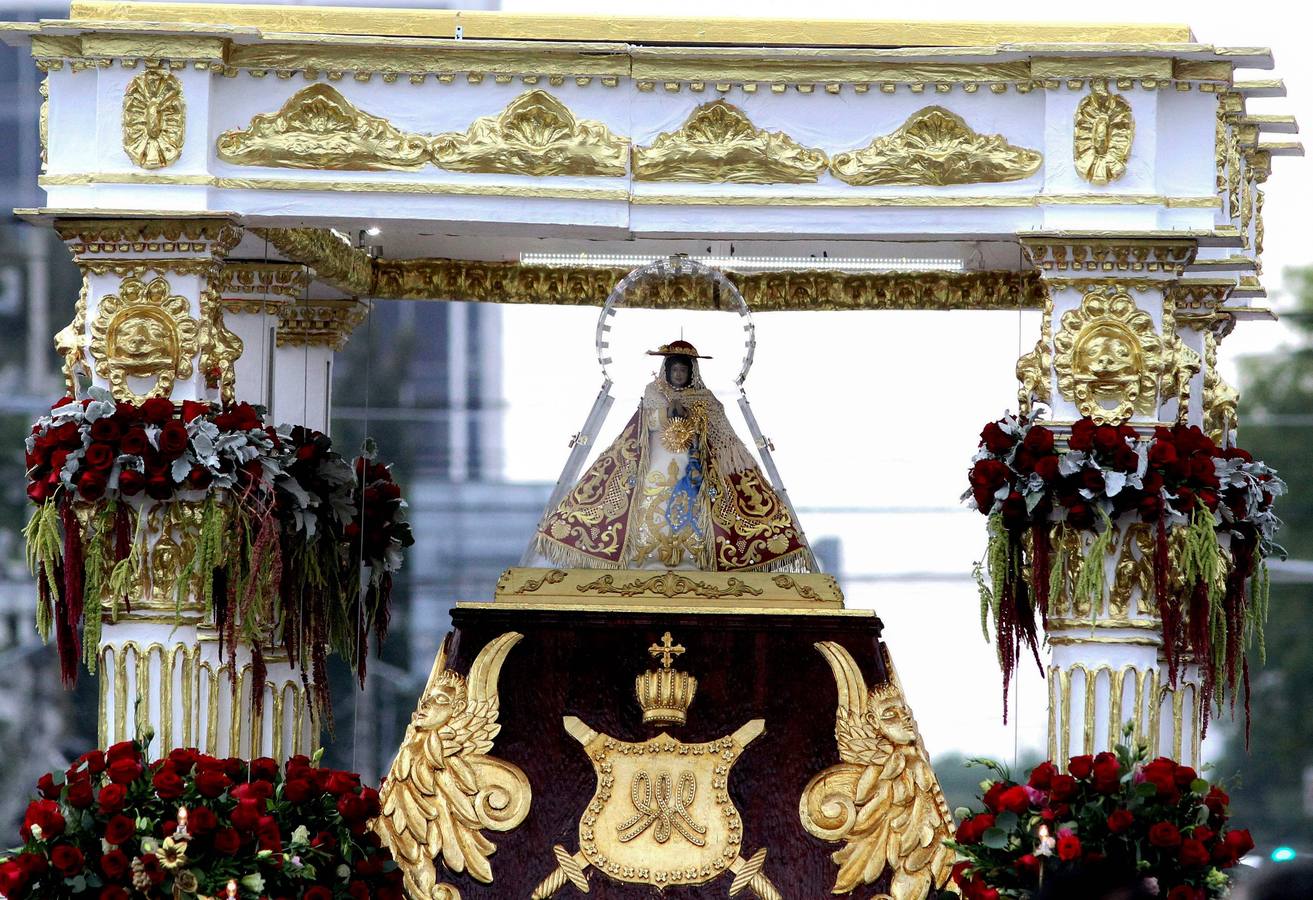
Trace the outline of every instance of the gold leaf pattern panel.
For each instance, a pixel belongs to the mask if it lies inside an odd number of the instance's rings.
[[[1039,170],[1044,156],[1038,151],[1012,145],[1001,135],[978,134],[958,115],[940,106],[929,106],[913,114],[893,133],[875,139],[864,149],[837,154],[829,167],[837,178],[852,185],[929,185],[933,186],[1014,181],[1029,177]]]
[[[758,184],[815,182],[825,170],[828,159],[822,150],[804,147],[787,134],[756,128],[741,110],[721,99],[697,107],[678,131],[661,133],[649,146],[633,149],[635,179],[645,181]]]

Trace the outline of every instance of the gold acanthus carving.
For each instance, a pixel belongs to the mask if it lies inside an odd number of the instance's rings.
[[[844,894],[875,882],[886,871],[892,872],[888,896],[894,900],[920,900],[947,883],[956,854],[944,843],[954,835],[953,820],[887,652],[882,650],[891,681],[869,689],[855,660],[841,645],[829,641],[815,644],[830,666],[838,689],[835,734],[841,763],[818,773],[804,789],[798,810],[805,830],[821,840],[845,844],[832,856],[839,869],[832,893]]]
[[[1107,547],[1107,560],[1115,559],[1113,580],[1108,590],[1106,604],[1102,598],[1094,609],[1089,597],[1075,590],[1078,574],[1094,538],[1088,534],[1058,525],[1052,529],[1053,565],[1058,568],[1057,590],[1050,600],[1051,605],[1048,625],[1051,641],[1063,642],[1068,639],[1058,633],[1073,628],[1077,633],[1071,640],[1096,640],[1091,634],[1091,627],[1119,627],[1152,628],[1159,627],[1153,580],[1154,537],[1152,528],[1145,523],[1134,521],[1124,522],[1119,527],[1119,533]],[[1176,572],[1179,546],[1171,546],[1169,569]],[[1150,640],[1154,646],[1161,646],[1161,638],[1154,635],[1147,637],[1129,637],[1128,641]]]
[[[84,278],[75,306],[74,315],[71,321],[55,335],[54,342],[56,350],[63,359],[63,371],[67,396],[77,396],[79,383],[79,373],[87,374],[87,365],[84,353],[88,343],[86,335],[86,324],[88,287]]]
[[[431,159],[440,167],[453,171],[541,176],[563,175],[582,176],[623,176],[625,172],[628,139],[614,134],[603,123],[577,119],[559,99],[542,90],[533,90],[516,97],[500,114],[477,119],[463,132],[438,135],[431,140]]]
[[[1035,403],[1051,404],[1052,398],[1051,384],[1053,365],[1052,336],[1052,324],[1053,302],[1051,296],[1046,295],[1042,311],[1040,335],[1033,350],[1021,356],[1017,362],[1016,373],[1019,383],[1018,395],[1019,409],[1023,414],[1029,414]]]
[[[443,869],[456,874],[466,872],[479,882],[492,883],[493,873],[488,858],[496,848],[482,831],[507,832],[519,826],[528,814],[531,802],[530,783],[521,768],[490,755],[499,727],[498,681],[503,662],[523,635],[509,631],[489,642],[477,655],[466,678],[447,668],[446,642],[439,651],[426,686],[380,794],[381,815],[369,825],[399,862],[408,896],[428,900],[459,900],[459,890],[440,881],[436,864],[440,858]]]
[[[589,584],[578,586],[577,590],[582,594],[615,595],[626,597],[655,593],[670,599],[690,594],[706,599],[718,599],[726,597],[760,596],[762,591],[747,584],[738,577],[729,577],[723,585],[710,583],[689,578],[671,571],[662,574],[617,584],[615,575],[604,575]]]
[[[428,142],[426,138],[401,131],[384,119],[359,110],[330,85],[318,82],[293,94],[276,113],[255,115],[245,129],[226,131],[218,138],[217,151],[220,158],[232,164],[332,170],[413,170],[423,167],[428,159]]]
[[[123,278],[116,293],[99,298],[91,328],[90,351],[97,375],[107,380],[114,398],[137,403],[149,397],[168,396],[176,379],[189,377],[193,373],[198,344],[200,325],[191,315],[190,303],[187,298],[173,293],[168,281],[160,275],[148,282],[134,276]],[[143,393],[138,393],[129,382],[129,378],[154,381]]]
[[[1116,180],[1125,172],[1131,152],[1134,133],[1134,120],[1130,105],[1123,96],[1109,92],[1105,81],[1097,80],[1091,82],[1091,93],[1081,101],[1075,114],[1073,148],[1075,166],[1081,177],[1093,184],[1104,185]]]
[[[180,157],[185,138],[185,106],[181,81],[172,73],[158,69],[148,69],[134,78],[129,84],[124,95],[122,114],[122,143],[125,152],[138,167],[149,169],[165,168]]]
[[[1179,291],[1169,290],[1163,299],[1162,314],[1162,375],[1158,393],[1161,404],[1173,400],[1177,401],[1176,420],[1183,424],[1187,421],[1189,409],[1189,397],[1193,378],[1202,369],[1202,358],[1185,343],[1177,326],[1177,298],[1181,296]]]
[[[822,150],[805,147],[786,134],[757,128],[740,109],[721,99],[697,107],[678,131],[661,133],[648,147],[634,147],[634,177],[641,181],[766,184],[815,182],[826,169],[827,157]]]
[[[374,273],[374,261],[368,253],[354,247],[330,230],[306,228],[252,228],[254,235],[265,238],[281,254],[296,262],[309,266],[315,271],[316,278],[339,288],[347,293],[373,297]]]
[[[1090,416],[1100,423],[1118,423],[1135,414],[1152,415],[1156,408],[1159,377],[1164,365],[1163,344],[1148,313],[1138,308],[1133,298],[1121,287],[1114,284],[1087,292],[1077,309],[1070,310],[1061,317],[1061,327],[1054,340],[1058,391],[1063,398],[1074,403],[1082,416]]]
[[[876,139],[864,149],[837,154],[830,163],[830,171],[839,179],[852,185],[949,185],[1014,181],[1029,177],[1039,171],[1043,158],[1041,152],[1011,145],[1002,135],[978,134],[958,115],[940,106],[929,106],[913,114],[893,133]]]
[[[1238,426],[1238,405],[1240,398],[1239,391],[1224,380],[1217,368],[1217,339],[1211,331],[1204,334],[1204,374],[1202,404],[1203,410],[1203,429],[1219,446],[1229,444],[1234,438],[1234,433]]]
[[[202,295],[202,313],[200,333],[201,357],[201,367],[208,388],[218,390],[222,402],[226,404],[235,402],[236,362],[243,352],[243,343],[240,337],[227,328],[224,320],[222,300],[216,291],[207,288]]]

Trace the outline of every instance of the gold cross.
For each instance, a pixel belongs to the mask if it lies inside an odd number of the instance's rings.
[[[663,636],[660,644],[653,644],[648,651],[654,658],[660,656],[663,668],[669,669],[675,657],[686,652],[682,645],[673,644],[672,634],[668,630]]]

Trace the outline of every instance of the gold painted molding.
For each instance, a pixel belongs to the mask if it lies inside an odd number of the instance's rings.
[[[344,348],[354,330],[367,318],[370,308],[368,303],[356,299],[342,300],[321,300],[315,299],[285,304],[278,309],[277,346],[324,346],[339,352]]]
[[[452,171],[526,175],[623,176],[629,140],[614,134],[601,122],[577,119],[558,98],[542,90],[533,90],[516,97],[500,114],[476,119],[465,131],[438,135],[431,140],[431,156],[436,165]]]
[[[1102,186],[1118,179],[1125,173],[1131,153],[1135,127],[1131,106],[1122,95],[1109,92],[1105,81],[1091,81],[1091,93],[1082,100],[1076,110],[1074,122],[1073,152],[1075,166],[1081,177],[1093,184]]]
[[[498,730],[499,700],[498,681],[505,659],[523,635],[507,631],[484,646],[471,665],[467,678],[447,668],[447,642],[443,643],[397,755],[380,792],[381,813],[369,826],[391,851],[403,873],[407,894],[416,898],[459,898],[458,890],[440,881],[435,857],[441,859],[443,872],[466,873],[485,884],[494,882],[489,857],[496,849],[482,831],[508,832],[517,827],[530,812],[531,784],[520,767],[490,755]]]
[[[313,169],[368,171],[389,170],[413,170],[423,167],[428,159],[428,142],[423,137],[402,132],[383,118],[371,115],[354,106],[329,84],[317,83],[294,93],[276,113],[255,115],[245,129],[223,132],[216,143],[219,159],[238,165],[268,166]]]
[[[1133,273],[1139,275],[1151,273],[1179,276],[1193,263],[1198,249],[1198,241],[1190,238],[1120,238],[1112,235],[1092,237],[1056,233],[1040,234],[1022,235],[1020,241],[1028,259],[1035,268],[1045,273],[1046,282],[1054,282],[1049,273],[1066,272]],[[1122,277],[1108,274],[1109,280],[1123,281]]]
[[[180,157],[185,139],[186,112],[181,81],[171,73],[157,69],[149,69],[132,79],[124,93],[121,128],[123,149],[130,159],[140,168],[157,169],[167,167]]]
[[[634,147],[634,178],[641,181],[766,184],[815,182],[826,168],[827,159],[824,151],[804,147],[783,132],[769,132],[755,127],[741,110],[721,99],[696,107],[678,131],[661,133],[648,147]]]
[[[302,264],[244,260],[227,260],[220,271],[218,286],[222,295],[238,295],[242,298],[257,297],[262,299],[266,297],[295,300],[305,296],[310,282],[310,273]],[[241,302],[235,298],[224,296],[225,307],[231,302]]]
[[[672,600],[721,608],[797,606],[818,609],[842,609],[843,594],[834,578],[830,575],[747,572],[660,572],[629,570],[605,571],[593,569],[540,569],[516,567],[506,570],[498,581],[494,594],[494,602],[530,600],[534,602],[577,604],[596,600],[609,606],[626,606],[641,609],[666,608]]]
[[[876,882],[887,871],[891,871],[890,900],[919,900],[947,883],[956,856],[945,843],[955,834],[953,820],[887,650],[880,645],[890,681],[869,689],[855,660],[841,645],[828,641],[815,644],[830,666],[838,689],[835,736],[841,762],[815,775],[804,789],[799,804],[800,821],[809,834],[828,842],[842,842],[844,846],[831,855],[839,869],[832,893],[845,894]]]
[[[252,233],[267,240],[281,254],[293,261],[308,266],[314,270],[317,278],[335,286],[348,293],[370,296],[374,281],[374,260],[364,251],[353,247],[328,229],[294,228],[255,228]]]
[[[1002,135],[985,135],[977,133],[958,115],[940,106],[929,106],[913,114],[893,133],[875,139],[864,149],[834,155],[829,169],[838,179],[853,185],[942,185],[1004,182],[1025,179],[1036,173],[1043,162],[1043,153],[1009,144]]]

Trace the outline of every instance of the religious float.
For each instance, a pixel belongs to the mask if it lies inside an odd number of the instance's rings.
[[[1248,642],[1259,640],[1279,478],[1235,445],[1238,396],[1218,372],[1219,344],[1239,322],[1271,316],[1262,286],[1263,186],[1274,157],[1302,154],[1291,116],[1249,114],[1247,99],[1284,95],[1279,79],[1245,80],[1239,70],[1271,68],[1268,51],[1201,44],[1186,26],[672,20],[77,0],[68,19],[5,26],[5,40],[26,44],[42,71],[45,207],[19,213],[60,233],[85,278],[73,320],[55,336],[70,391],[35,425],[27,448],[39,624],[57,640],[67,673],[99,667],[101,747],[40,788],[18,858],[4,862],[7,894],[118,896],[116,876],[144,895],[463,897],[822,897],[1025,896],[1115,832],[1173,850],[1151,869],[1171,897],[1217,896],[1246,838],[1226,828],[1225,795],[1195,777],[1210,708],[1244,694]],[[1019,409],[984,427],[965,495],[988,519],[979,616],[998,643],[1004,681],[1029,656],[1047,671],[1049,757],[1022,786],[1001,772],[979,813],[957,823],[944,802],[874,610],[846,608],[839,583],[821,571],[744,392],[755,346],[753,312],[861,310],[1039,310],[1034,349],[1018,359]],[[372,634],[383,637],[390,581],[410,540],[400,490],[370,449],[353,466],[328,442],[333,358],[377,302],[432,301],[601,305],[596,344],[604,382],[520,564],[458,607],[391,770],[377,792],[309,760],[327,716],[320,673],[330,650],[362,666]],[[597,451],[611,398],[612,325],[623,307],[727,310],[743,323],[737,394],[746,441],[700,373],[699,336],[652,335],[656,371],[634,415]],[[94,865],[123,793],[138,805],[116,837],[143,855]],[[1172,843],[1135,822],[1175,799],[1190,805]],[[1125,820],[1085,816],[1132,780]],[[364,238],[372,227],[403,237],[381,255]]]

